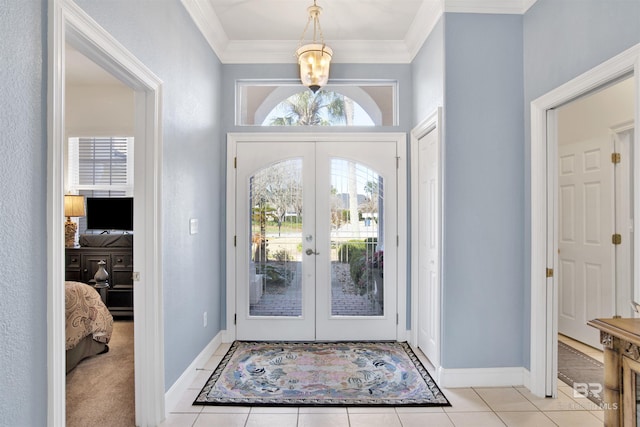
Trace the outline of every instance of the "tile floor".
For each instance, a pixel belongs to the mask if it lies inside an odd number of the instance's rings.
[[[549,399],[534,397],[525,387],[462,388],[442,389],[452,406],[441,408],[410,408],[404,407],[386,408],[278,407],[274,408],[254,407],[192,406],[193,401],[229,347],[227,343],[217,349],[214,355],[202,369],[198,377],[161,426],[166,427],[326,427],[464,427],[468,426],[479,427],[499,426],[522,427],[535,427],[554,426],[579,427],[602,426],[604,417],[602,410],[585,398],[574,398],[570,387],[559,381],[558,399]],[[425,366],[430,367],[423,355],[419,354]]]

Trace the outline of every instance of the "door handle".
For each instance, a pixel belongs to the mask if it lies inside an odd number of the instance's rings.
[[[308,249],[307,249],[305,253],[308,255],[317,255],[320,253],[313,251],[314,250],[310,248]]]

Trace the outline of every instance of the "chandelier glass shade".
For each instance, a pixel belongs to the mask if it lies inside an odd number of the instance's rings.
[[[315,0],[313,6],[308,7],[309,17],[301,38],[299,47],[296,51],[300,72],[300,78],[302,83],[311,89],[314,93],[328,83],[330,64],[333,53],[332,49],[325,44],[319,21],[319,16],[323,9],[316,5]],[[313,41],[308,44],[302,45],[305,34],[311,22],[313,22]],[[320,37],[320,41],[315,40],[319,32]]]

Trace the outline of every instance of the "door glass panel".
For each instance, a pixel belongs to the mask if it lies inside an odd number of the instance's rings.
[[[361,164],[344,159],[335,158],[331,160],[331,229],[330,233],[331,251],[331,316],[383,316],[384,310],[383,255],[384,251],[383,178],[374,171]]]
[[[297,158],[276,163],[259,171],[250,178],[250,226],[249,301],[249,315],[254,316],[273,316],[302,317],[302,291],[301,287],[302,269],[302,159]]]

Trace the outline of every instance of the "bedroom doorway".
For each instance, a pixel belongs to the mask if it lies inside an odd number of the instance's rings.
[[[238,339],[267,340],[398,340],[400,296],[405,288],[399,278],[398,258],[400,237],[398,214],[400,205],[398,196],[399,154],[404,148],[398,137],[374,138],[334,136],[312,137],[289,135],[278,138],[254,136],[249,140],[236,139],[230,134],[228,150],[235,166],[230,177],[233,194],[228,193],[234,240],[232,280],[234,297],[228,294],[228,304],[236,326],[235,333]]]
[[[132,269],[134,264],[133,253],[133,194],[135,130],[134,91],[67,43],[65,47],[65,126],[67,137],[65,151],[65,194],[80,195],[85,205],[85,216],[79,217],[75,243],[65,249],[65,280],[92,284],[99,262],[103,262],[107,276],[108,288],[100,288],[102,306],[96,301],[98,313],[107,308],[113,319],[112,333],[106,349],[83,350],[86,342],[94,344],[94,340],[84,340],[75,347],[67,350],[66,397],[66,426],[83,426],[92,424],[98,415],[112,413],[112,422],[123,425],[135,425],[135,387],[133,301]],[[102,385],[87,395],[87,384],[98,382]]]
[[[63,209],[66,126],[65,119],[65,59],[66,45],[69,44],[134,91],[135,124],[134,128],[135,148],[134,230],[136,234],[136,244],[133,250],[135,294],[133,303],[137,318],[134,326],[135,366],[135,425],[158,425],[164,417],[164,377],[162,305],[162,272],[159,253],[151,248],[162,247],[159,217],[161,196],[160,187],[160,154],[162,130],[161,111],[161,81],[148,70],[73,2],[61,0],[52,0],[49,5],[48,102],[48,178],[47,201],[48,311],[48,421],[49,425],[65,425],[65,304],[64,300],[65,254],[64,222]]]

